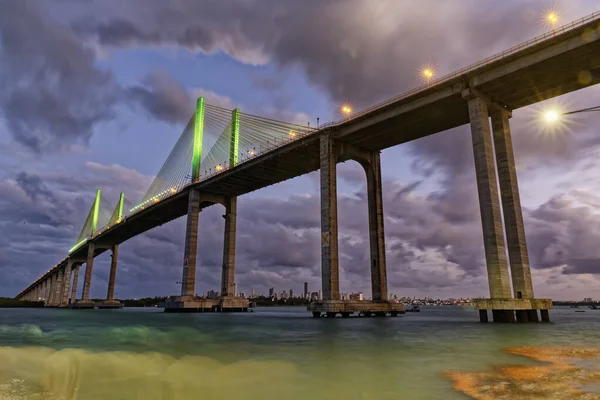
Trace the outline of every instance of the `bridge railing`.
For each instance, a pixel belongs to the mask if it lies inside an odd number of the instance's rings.
[[[354,119],[408,97],[413,95],[433,86],[446,82],[499,60],[507,56],[511,55],[561,34],[582,26],[596,19],[600,18],[600,10],[567,24],[522,43],[501,52],[488,57],[475,63],[462,68],[456,71],[431,81],[380,103],[360,111],[345,119],[329,122],[324,124],[319,128],[325,128],[338,125]]]

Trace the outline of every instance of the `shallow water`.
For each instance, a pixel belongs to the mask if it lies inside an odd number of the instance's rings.
[[[264,399],[268,397],[288,399],[467,399],[462,378],[475,382],[484,371],[487,380],[500,375],[498,368],[505,365],[541,365],[540,361],[555,362],[535,354],[555,354],[548,348],[600,347],[600,310],[576,313],[570,307],[551,310],[552,324],[479,324],[477,311],[455,307],[423,308],[421,313],[410,313],[394,318],[313,319],[303,308],[259,308],[254,313],[232,314],[166,314],[160,309],[88,310],[36,309],[0,309],[0,399],[228,399]],[[600,358],[591,355],[577,361],[577,367],[556,368],[548,373],[577,373],[572,385],[586,389],[590,397],[572,398],[598,398],[597,384],[583,380],[584,372],[599,367]],[[489,384],[513,390],[514,380],[531,375],[520,370]],[[533,345],[527,352],[505,350]],[[516,392],[507,398],[525,398]],[[596,375],[585,372],[588,381]],[[471,393],[476,398],[493,398]],[[578,359],[569,353],[563,356]]]

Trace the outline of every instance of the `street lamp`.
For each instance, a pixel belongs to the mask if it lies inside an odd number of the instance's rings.
[[[548,110],[543,113],[543,118],[548,124],[553,124],[561,122],[563,116],[576,114],[578,113],[591,112],[600,111],[600,106],[591,107],[565,112],[560,112],[554,109]]]
[[[342,105],[340,109],[343,114],[344,114],[347,118],[352,111],[352,110],[351,106],[347,104],[343,105]]]
[[[564,112],[559,108],[547,108],[539,111],[537,122],[537,126],[540,132],[545,134],[549,137],[554,137],[557,139],[566,133],[570,133],[573,127],[577,122],[571,117],[575,114],[594,112],[600,111],[600,106],[594,106],[596,107],[591,107]]]

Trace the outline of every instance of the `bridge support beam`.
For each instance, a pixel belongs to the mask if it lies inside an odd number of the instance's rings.
[[[235,257],[236,235],[237,201],[237,197],[232,196],[223,198],[223,203],[226,209],[224,217],[225,221],[223,256],[222,276],[221,291],[221,297],[219,301],[219,311],[224,312],[228,312],[247,311],[249,306],[249,300],[238,297],[235,291]]]
[[[122,304],[118,301],[114,300],[114,294],[116,278],[116,274],[118,259],[118,254],[119,246],[114,244],[111,248],[111,263],[107,293],[107,297],[106,300],[99,304],[98,307],[100,309],[107,309],[122,308]]]
[[[90,241],[87,243],[88,247],[88,251],[86,261],[86,265],[84,278],[83,287],[82,299],[73,304],[71,308],[84,309],[91,309],[95,308],[96,304],[90,300],[90,292],[91,282],[93,274],[93,269],[95,246],[94,242]]]
[[[487,322],[487,310],[492,309],[493,322],[537,322],[537,310],[552,308],[551,299],[534,299],[525,238],[509,124],[510,112],[497,104],[493,103],[488,97],[474,89],[466,89],[462,94],[467,103],[470,120],[475,166],[484,241],[484,247],[491,299],[478,299],[473,302],[475,307],[480,310],[480,322]],[[504,239],[505,227],[506,232],[515,299],[512,295],[508,272],[509,270]],[[489,120],[491,108],[492,115],[493,139],[491,134]],[[501,199],[505,219],[503,224],[500,208]],[[497,171],[500,182],[496,180]]]
[[[369,227],[371,270],[372,292],[372,299],[376,301],[384,301],[388,300],[387,287],[387,278],[384,235],[384,223],[381,172],[380,157],[379,152],[372,152],[370,163],[363,163],[367,178]]]
[[[383,208],[380,157],[379,152],[372,152],[348,144],[334,141],[330,135],[324,134],[320,139],[321,209],[321,240],[322,284],[323,300],[312,302],[308,307],[315,317],[324,314],[331,318],[337,315],[348,316],[354,313],[365,315],[397,315],[404,312],[401,303],[390,303],[387,298],[387,279],[385,255]],[[367,179],[370,250],[370,263],[372,290],[372,300],[366,301],[340,300],[339,283],[337,204],[337,190],[336,167],[339,160],[355,159],[363,166]]]
[[[67,307],[69,303],[69,298],[71,285],[71,281],[72,269],[73,263],[71,259],[69,259],[65,267],[64,272],[63,283],[63,287],[61,291],[60,302],[59,307]]]
[[[323,300],[339,300],[339,270],[338,247],[337,204],[337,176],[336,172],[337,160],[337,151],[334,140],[326,134],[321,136],[320,141],[320,179],[321,233],[322,289]]]
[[[195,292],[196,269],[197,247],[198,221],[200,209],[199,191],[191,189],[189,193],[187,218],[184,254],[181,293],[181,297],[195,297]]]
[[[491,298],[512,298],[508,270],[499,196],[497,185],[493,146],[490,129],[489,120],[488,106],[482,98],[470,95],[467,99],[470,119],[476,175],[484,242],[484,247],[488,276],[488,280]]]
[[[45,306],[47,307],[51,307],[53,298],[52,293],[53,293],[55,276],[54,274],[50,274],[46,279],[48,283],[47,290],[47,297],[45,302]]]
[[[497,165],[507,242],[514,298],[534,298],[532,282],[521,207],[509,121],[510,112],[498,108],[492,112],[491,116]]]
[[[70,304],[71,304],[75,303],[77,299],[76,297],[78,285],[78,282],[79,272],[81,264],[77,263],[74,267],[73,281],[72,286],[71,293],[71,297],[69,303]]]

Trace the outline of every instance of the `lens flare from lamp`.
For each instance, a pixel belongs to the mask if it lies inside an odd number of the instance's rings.
[[[546,27],[553,29],[556,27],[559,21],[560,17],[560,11],[558,7],[556,6],[551,7],[551,8],[544,10],[541,20],[541,24]]]
[[[571,115],[564,115],[565,110],[573,109],[563,101],[553,100],[549,104],[539,103],[534,106],[532,117],[526,124],[528,129],[535,137],[536,146],[552,153],[559,153],[565,150],[571,142],[571,137],[574,129],[578,123]]]
[[[544,119],[549,123],[553,123],[559,120],[559,115],[556,111],[552,110],[548,111],[547,110],[544,114]]]

